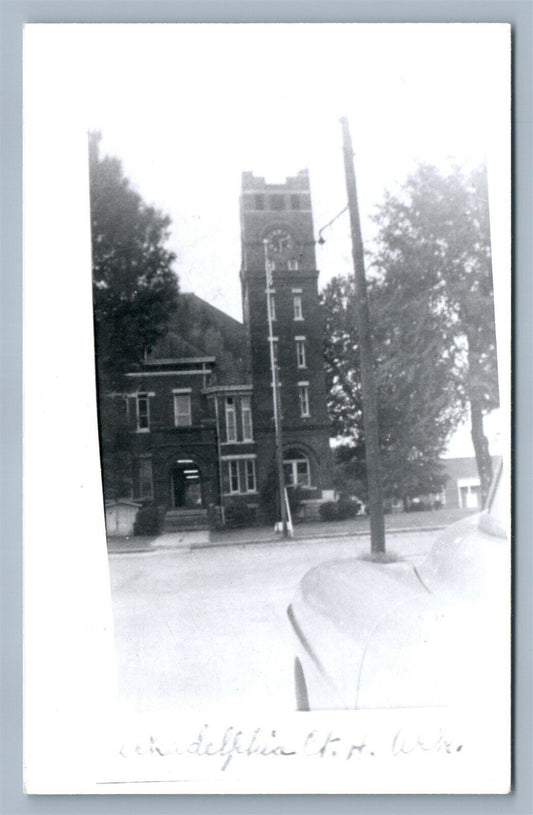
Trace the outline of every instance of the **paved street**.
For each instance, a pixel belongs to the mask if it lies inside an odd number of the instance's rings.
[[[349,557],[369,550],[369,539],[365,537],[301,540],[286,543],[225,546],[188,551],[184,549],[114,554],[109,557],[119,677],[119,690],[122,698],[136,711],[211,709],[220,711],[222,703],[226,707],[284,711],[293,709],[293,651],[286,610],[300,579],[309,568],[327,559]],[[418,563],[425,557],[436,532],[421,531],[387,536],[387,548]]]

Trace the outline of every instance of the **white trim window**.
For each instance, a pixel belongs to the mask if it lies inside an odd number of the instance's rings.
[[[237,425],[236,412],[235,399],[232,395],[225,398],[226,438],[227,436],[227,442],[237,442]]]
[[[240,493],[240,485],[239,462],[238,460],[230,460],[227,462],[228,468],[228,473],[229,493],[232,494]]]
[[[150,418],[149,395],[145,392],[139,392],[136,396],[136,410],[137,432],[149,432],[150,428]]]
[[[184,427],[191,426],[192,422],[191,405],[191,396],[190,392],[182,392],[174,391],[174,423],[176,427]]]
[[[253,441],[253,426],[252,421],[251,400],[251,396],[242,396],[241,401],[242,434],[243,441]]]
[[[287,487],[299,486],[306,487],[310,487],[311,485],[309,460],[304,454],[297,450],[289,450],[288,457],[283,462],[285,481]]]
[[[301,321],[305,318],[303,317],[302,300],[302,294],[293,294],[293,307],[294,315],[293,319],[296,321]]]
[[[310,417],[309,392],[309,382],[298,382],[298,390],[300,413],[301,417]]]
[[[250,493],[252,492],[256,493],[256,482],[255,459],[248,459],[244,461],[245,473],[245,482],[246,492]]]
[[[306,368],[306,354],[305,337],[295,337],[296,348],[297,366],[300,370]]]
[[[298,270],[299,266],[298,259],[294,258],[290,258],[287,263],[288,269],[290,271],[294,271]]]
[[[145,500],[153,498],[153,483],[152,462],[151,458],[140,458],[135,462],[135,466],[133,481],[132,497],[135,499]]]

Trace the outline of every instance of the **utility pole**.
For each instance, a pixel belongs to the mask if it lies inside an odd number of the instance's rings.
[[[385,553],[385,533],[380,458],[376,384],[374,373],[372,343],[364,261],[364,254],[359,215],[353,157],[353,150],[348,121],[344,116],[340,121],[342,126],[344,162],[351,230],[355,283],[355,293],[359,341],[362,394],[363,418],[365,437],[367,478],[369,499],[371,540],[371,551],[373,555]]]
[[[288,539],[289,533],[287,519],[287,511],[285,503],[285,487],[283,467],[282,435],[280,397],[278,371],[274,351],[274,341],[272,331],[272,319],[271,302],[273,274],[274,266],[268,255],[269,242],[266,238],[263,242],[265,257],[266,289],[268,324],[271,368],[274,417],[276,449],[276,458],[278,491],[283,537]]]

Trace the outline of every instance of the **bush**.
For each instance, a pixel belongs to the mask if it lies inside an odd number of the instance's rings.
[[[355,517],[359,510],[361,505],[356,501],[347,497],[341,496],[337,503],[337,512],[338,520],[343,520]]]
[[[162,515],[157,507],[150,506],[138,509],[134,524],[133,535],[138,536],[158,535],[162,532],[163,522]]]
[[[332,501],[321,504],[319,508],[319,512],[320,516],[323,521],[340,521],[353,518],[356,516],[362,505],[357,501],[345,496],[341,496],[337,502]]]
[[[319,508],[319,513],[322,521],[328,521],[326,522],[338,520],[338,516],[337,503],[332,501],[322,503]]]
[[[255,508],[249,506],[241,502],[235,502],[228,504],[225,508],[225,526],[231,528],[253,526],[256,522],[256,513]]]

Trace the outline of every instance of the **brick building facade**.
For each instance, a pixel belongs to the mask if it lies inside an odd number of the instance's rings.
[[[206,513],[209,508],[244,504],[264,520],[264,498],[275,467],[272,353],[279,386],[284,478],[287,489],[300,485],[308,513],[323,500],[333,497],[332,475],[315,248],[308,172],[303,171],[283,184],[271,185],[249,173],[243,173],[240,205],[242,257],[240,276],[242,290],[243,324],[192,294],[181,295],[167,334],[138,369],[127,374],[128,392],[124,396],[132,463],[131,495],[126,497],[161,508],[169,516],[192,511]]]

